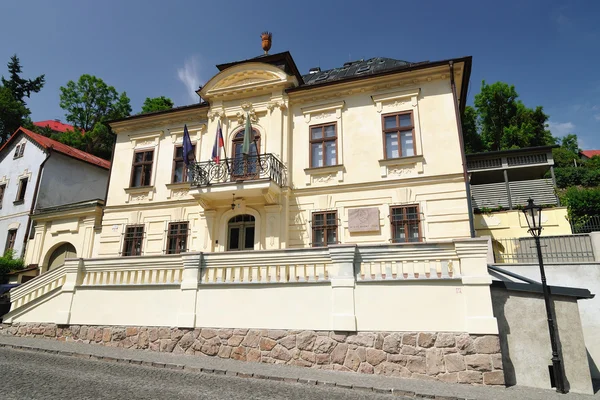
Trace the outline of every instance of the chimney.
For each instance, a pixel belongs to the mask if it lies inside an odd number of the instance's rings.
[[[321,72],[321,71],[320,67],[314,67],[309,69],[309,74],[315,74]]]

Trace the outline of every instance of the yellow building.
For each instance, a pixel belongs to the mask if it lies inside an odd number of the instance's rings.
[[[384,58],[360,60],[332,70],[301,75],[288,52],[218,66],[220,71],[198,91],[203,103],[152,114],[135,116],[110,123],[118,136],[99,244],[94,253],[100,257],[123,255],[154,255],[184,251],[220,252],[226,250],[300,248],[341,243],[399,243],[470,237],[469,218],[457,115],[465,103],[471,57],[415,64]],[[184,125],[188,128],[197,162],[186,168],[182,155]],[[211,160],[218,125],[222,127],[223,145],[219,164]],[[241,154],[247,117],[251,123],[252,135],[249,156]]]

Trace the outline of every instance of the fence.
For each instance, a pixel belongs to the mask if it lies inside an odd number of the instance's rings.
[[[544,263],[581,262],[591,262],[595,261],[591,238],[586,234],[579,235],[551,236],[540,238],[542,253]],[[522,238],[498,239],[493,240],[494,258],[496,263],[538,263],[537,251],[534,238],[530,237],[524,237]]]
[[[578,224],[571,223],[571,229],[573,234],[581,234],[593,232],[600,231],[600,215],[596,215],[594,216],[590,216],[585,222],[577,223]]]

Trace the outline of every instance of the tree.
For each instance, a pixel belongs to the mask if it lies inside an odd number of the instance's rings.
[[[580,150],[578,146],[578,138],[576,134],[569,134],[559,139],[561,147],[567,150],[576,155],[578,154]]]
[[[10,89],[0,86],[0,143],[4,143],[19,127],[24,124],[30,113],[26,106],[19,101],[15,99]]]
[[[15,99],[25,104],[24,97],[30,98],[31,93],[37,93],[42,89],[45,83],[45,75],[41,75],[33,79],[25,79],[20,76],[22,69],[19,59],[16,54],[11,57],[11,59],[8,64],[8,67],[10,79],[1,78],[2,85],[11,91]]]
[[[171,99],[164,96],[153,98],[146,98],[142,107],[141,115],[142,114],[154,112],[172,109],[174,107],[174,103]]]
[[[17,56],[13,55],[8,63],[9,79],[1,77],[0,94],[0,143],[4,142],[21,126],[30,126],[31,122],[29,119],[30,111],[27,107],[25,102],[24,97],[30,97],[31,93],[39,92],[45,83],[44,74],[32,80],[21,78],[22,69],[20,62]]]
[[[471,106],[466,106],[462,120],[463,139],[464,141],[465,151],[468,153],[474,153],[479,152],[483,150],[483,145],[480,136],[478,132],[477,119],[477,111]]]
[[[548,116],[543,112],[543,108],[539,106],[534,109],[528,108],[519,99],[514,86],[503,82],[497,82],[489,85],[482,81],[481,91],[475,97],[474,108],[466,106],[463,118],[463,132],[466,152],[483,151],[491,151],[548,145],[556,141],[547,127]]]
[[[103,158],[109,159],[111,154],[114,136],[105,121],[127,117],[131,112],[130,100],[124,92],[119,94],[113,86],[109,86],[102,79],[86,74],[81,76],[77,82],[69,81],[66,86],[60,88],[60,105],[66,112],[66,119],[77,128],[84,131],[83,135],[76,131],[58,135],[57,140],[74,146],[80,149]],[[80,142],[77,134],[82,136]]]

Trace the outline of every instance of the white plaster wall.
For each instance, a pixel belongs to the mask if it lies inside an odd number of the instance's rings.
[[[38,197],[36,208],[44,208],[80,202],[88,200],[104,199],[106,192],[106,186],[108,181],[109,171],[105,169],[65,156],[59,153],[54,152],[44,167],[43,175],[40,184]]]
[[[202,286],[198,292],[196,310],[196,327],[218,327],[222,328],[235,327],[275,329],[298,329],[331,330],[331,298],[332,290],[330,284],[310,284],[304,285],[296,284],[288,285],[256,285],[248,286],[236,285]]]
[[[74,294],[70,324],[108,325],[132,325],[177,326],[177,312],[180,306],[180,293],[179,287],[137,286],[123,288],[78,288]]]
[[[466,322],[466,301],[461,289],[462,285],[461,280],[456,281],[425,283],[414,282],[390,283],[357,283],[355,290],[355,309],[358,331],[430,331],[463,332],[467,331]]]
[[[582,288],[588,289],[591,293],[597,295],[592,299],[578,301],[579,309],[585,342],[590,359],[590,370],[594,379],[600,378],[600,263],[588,263],[584,264],[545,265],[545,271],[549,285]],[[521,265],[497,264],[499,267],[537,281],[540,282],[540,273],[538,265]]]
[[[5,247],[8,230],[16,225],[18,226],[16,241],[14,247],[16,256],[21,256],[23,252],[23,242],[28,220],[28,215],[30,211],[39,171],[40,164],[45,160],[46,154],[38,147],[36,143],[30,140],[26,135],[21,134],[0,154],[0,184],[6,184],[6,188],[0,211],[0,251],[3,252]],[[26,176],[29,178],[24,202],[20,204],[13,204],[17,196],[19,184],[19,179]],[[23,142],[27,142],[23,156],[16,159],[13,158],[15,147]]]

